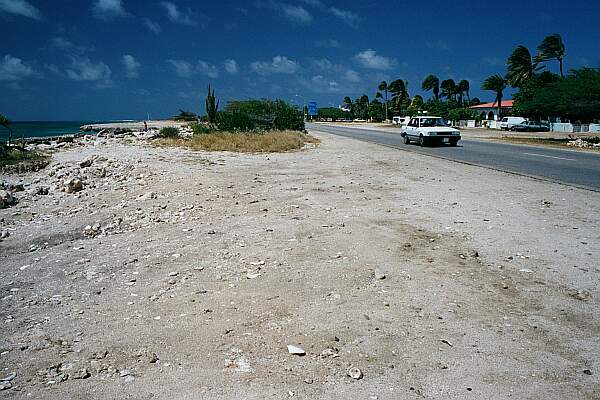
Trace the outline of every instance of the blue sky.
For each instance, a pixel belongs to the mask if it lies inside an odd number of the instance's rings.
[[[0,0],[0,112],[15,120],[56,120],[145,118],[147,112],[154,118],[171,116],[181,108],[202,113],[207,84],[212,84],[222,103],[232,99],[278,98],[297,103],[314,100],[321,106],[337,106],[345,95],[355,98],[364,93],[372,97],[380,80],[406,79],[410,95],[421,94],[420,81],[432,72],[443,79],[468,79],[471,83],[471,96],[492,101],[493,95],[479,90],[482,80],[493,73],[505,74],[505,60],[516,45],[523,44],[533,52],[545,35],[560,33],[566,45],[565,68],[600,67],[599,41],[600,2],[587,0],[471,1],[431,0],[427,2],[402,1],[262,0],[208,2],[188,0]]]

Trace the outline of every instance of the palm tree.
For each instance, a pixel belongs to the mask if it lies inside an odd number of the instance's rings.
[[[411,102],[410,107],[420,110],[422,107],[424,103],[423,97],[419,95],[415,95],[412,99]]]
[[[391,82],[388,86],[388,91],[392,93],[392,102],[396,110],[400,111],[403,102],[406,97],[408,97],[408,93],[406,87],[407,86],[406,82],[400,79],[398,79]]]
[[[435,100],[439,100],[439,79],[436,75],[431,74],[426,77],[422,83],[422,90],[427,91],[431,91],[432,89]]]
[[[563,61],[565,54],[565,46],[560,35],[558,34],[554,34],[544,38],[542,42],[538,47],[539,55],[535,58],[536,62],[542,62],[551,60],[555,59],[559,62],[560,74],[562,79],[564,77],[563,72]]]
[[[467,98],[467,104],[470,104],[470,97],[469,95],[470,85],[469,81],[463,79],[458,83],[457,88],[460,92],[461,100],[461,105],[462,103],[462,98],[463,94],[465,94]]]
[[[497,74],[491,76],[484,80],[482,87],[483,90],[487,90],[495,92],[496,100],[498,107],[498,118],[501,118],[502,104],[503,90],[506,88],[507,82],[505,78]]]
[[[388,85],[386,81],[382,81],[378,86],[378,89],[379,91],[383,91],[385,95],[384,97],[385,103],[385,116],[386,122],[388,119]]]
[[[534,62],[529,50],[524,45],[518,45],[515,49],[507,61],[507,69],[508,69],[506,77],[509,84],[514,87],[521,87],[525,81],[532,77],[539,68],[537,62]]]
[[[449,100],[455,97],[456,93],[456,85],[453,79],[448,79],[441,82],[440,87],[442,91],[442,96],[444,96]]]
[[[9,132],[8,146],[10,144],[12,140],[13,132],[11,128],[10,127],[10,120],[6,117],[4,115],[0,114],[0,126],[2,126],[8,130]]]

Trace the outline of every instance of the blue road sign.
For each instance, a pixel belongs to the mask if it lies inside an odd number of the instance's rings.
[[[317,103],[313,101],[309,102],[308,103],[308,114],[312,116],[316,116],[317,114]]]

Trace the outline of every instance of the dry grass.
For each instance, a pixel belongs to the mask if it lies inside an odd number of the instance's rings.
[[[212,151],[224,151],[254,153],[263,153],[286,152],[302,149],[307,144],[318,144],[319,140],[305,133],[294,131],[275,131],[277,132],[257,133],[230,133],[224,132],[205,134],[199,134],[189,138],[180,138],[176,139],[170,138],[158,139],[157,144],[163,146],[176,146],[199,150]]]

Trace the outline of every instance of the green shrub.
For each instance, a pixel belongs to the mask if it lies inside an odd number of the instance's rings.
[[[190,125],[194,135],[203,134],[207,134],[215,132],[215,128],[204,124],[192,124],[194,125]]]
[[[257,131],[290,130],[303,131],[305,127],[302,112],[294,107],[281,100],[248,100],[244,101],[233,101],[227,104],[224,110],[217,113],[216,120],[217,130],[234,132],[237,131]]]
[[[160,130],[160,131],[158,136],[164,138],[175,138],[179,137],[179,129],[175,127],[165,127]]]

